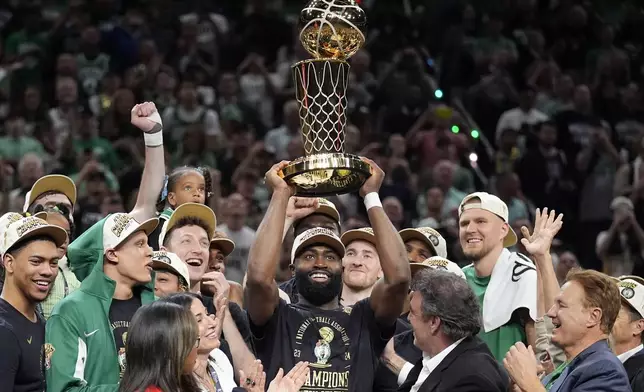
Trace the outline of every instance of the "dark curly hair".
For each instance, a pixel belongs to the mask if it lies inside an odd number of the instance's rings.
[[[185,175],[192,172],[196,172],[204,177],[206,198],[206,205],[213,192],[212,178],[208,167],[202,167],[182,166],[173,169],[167,177],[165,187],[159,196],[156,206],[157,212],[161,212],[167,207],[167,192],[174,192],[174,188],[179,179]]]

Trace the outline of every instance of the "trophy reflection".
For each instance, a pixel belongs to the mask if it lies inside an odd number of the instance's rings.
[[[345,128],[347,120],[347,90],[350,66],[346,60],[356,53],[365,43],[364,30],[366,26],[366,17],[364,11],[352,0],[311,0],[300,14],[301,31],[300,40],[303,46],[314,58],[296,63],[292,68],[295,83],[305,155],[291,162],[282,172],[285,180],[295,187],[297,196],[323,196],[347,193],[357,191],[370,175],[370,166],[355,155],[344,153]]]

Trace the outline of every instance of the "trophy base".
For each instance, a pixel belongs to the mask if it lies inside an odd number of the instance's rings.
[[[371,167],[356,155],[340,153],[323,153],[301,157],[291,162],[282,172],[285,181],[296,188],[296,196],[315,197],[329,196],[357,192],[371,174]]]

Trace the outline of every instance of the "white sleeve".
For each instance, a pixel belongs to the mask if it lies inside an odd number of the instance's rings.
[[[218,115],[215,111],[208,109],[205,118],[205,130],[206,134],[212,136],[221,134],[221,128]]]
[[[397,379],[398,386],[401,386],[406,380],[410,372],[413,368],[414,367],[411,363],[407,362],[403,365],[403,366],[398,376],[398,381]]]

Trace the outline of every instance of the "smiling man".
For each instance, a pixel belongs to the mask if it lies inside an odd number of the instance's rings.
[[[42,366],[42,352],[45,341],[45,322],[36,312],[36,305],[46,298],[58,272],[57,262],[59,258],[58,249],[67,239],[67,233],[62,228],[51,225],[36,217],[22,218],[19,214],[9,213],[1,218],[4,222],[7,215],[11,223],[6,227],[2,246],[3,252],[2,256],[5,269],[4,288],[0,297],[0,373],[0,391],[43,391],[45,387],[44,370]]]
[[[620,312],[621,300],[619,289],[613,278],[594,270],[572,271],[568,274],[566,282],[555,299],[555,303],[547,313],[555,327],[552,333],[552,342],[563,349],[567,361],[541,380],[537,377],[537,364],[533,351],[519,342],[509,351],[503,362],[511,378],[523,392],[568,392],[587,391],[622,392],[631,390],[627,374],[619,359],[613,354],[608,344],[608,337]]]
[[[346,249],[345,254],[342,260],[343,270],[342,278],[343,282],[341,302],[342,306],[352,306],[359,301],[369,297],[377,281],[382,275],[382,270],[380,266],[380,260],[376,248],[375,235],[370,227],[346,231],[340,238]]]
[[[201,293],[201,281],[208,268],[210,243],[216,228],[216,217],[213,211],[206,205],[197,203],[185,203],[175,209],[169,218],[165,222],[159,235],[159,248],[175,254],[187,265],[189,278],[190,292]]]
[[[153,218],[140,223],[127,213],[109,215],[104,222],[102,247],[104,253],[88,277],[84,279],[79,290],[72,293],[57,304],[47,323],[46,334],[46,351],[47,389],[51,391],[64,391],[77,390],[89,386],[113,386],[107,389],[116,390],[121,376],[125,370],[125,348],[129,324],[135,312],[144,304],[154,301],[154,288],[152,280],[152,249],[148,244],[148,236],[158,226],[158,218]]]
[[[393,332],[409,288],[410,274],[404,245],[382,207],[378,194],[385,174],[372,160],[361,158],[370,165],[372,174],[360,189],[374,234],[383,277],[372,289],[369,297],[357,302],[351,307],[342,307],[339,298],[342,287],[342,259],[345,254],[344,246],[335,232],[325,227],[311,228],[296,236],[290,257],[299,299],[298,304],[288,304],[280,298],[274,277],[279,266],[285,215],[293,190],[278,173],[289,163],[284,161],[273,166],[266,174],[266,183],[273,192],[269,206],[250,251],[246,290],[247,306],[257,357],[262,361],[268,379],[274,378],[280,368],[287,372],[299,361],[310,362],[311,374],[302,390],[313,392],[333,391],[371,392],[380,355]]]
[[[469,284],[479,299],[482,308],[483,326],[479,335],[488,345],[495,358],[501,362],[510,348],[518,341],[534,346],[536,338],[534,323],[537,312],[537,275],[535,266],[526,256],[504,249],[515,244],[518,238],[508,223],[508,209],[506,204],[496,196],[483,192],[476,192],[465,197],[459,207],[459,239],[464,255],[473,263],[463,268]]]
[[[195,203],[184,203],[174,210],[169,219],[165,222],[159,235],[159,242],[161,250],[175,253],[187,266],[190,288],[191,292],[201,294],[204,305],[210,314],[216,314],[217,310],[214,305],[213,298],[209,293],[214,292],[212,287],[221,286],[220,279],[225,280],[222,273],[217,271],[208,272],[211,241],[215,235],[216,217],[213,211],[206,205]],[[241,369],[248,358],[248,350],[246,346],[250,339],[250,333],[247,320],[243,311],[237,304],[229,302],[228,308],[230,312],[226,312],[223,326],[220,349],[226,354],[236,370]],[[230,295],[228,290],[227,297]]]
[[[152,264],[155,274],[155,283],[154,288],[155,296],[160,298],[169,296],[169,295],[181,292],[187,292],[189,289],[189,282],[190,282],[188,270],[186,265],[178,256],[173,253],[164,251],[155,251],[152,257]]]

